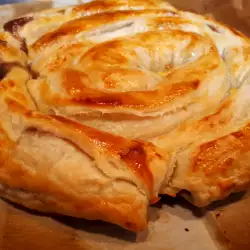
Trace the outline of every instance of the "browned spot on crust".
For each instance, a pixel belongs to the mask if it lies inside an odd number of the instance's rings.
[[[102,13],[91,16],[87,16],[74,20],[70,21],[66,23],[56,30],[52,32],[47,33],[44,35],[32,46],[34,50],[39,50],[39,49],[47,46],[65,36],[77,34],[81,32],[89,30],[94,27],[96,28],[105,24],[113,23],[114,21],[125,20],[132,17],[141,16],[146,16],[152,14],[168,16],[172,16],[177,13],[169,11],[163,10],[142,10],[144,11],[139,10],[135,11],[131,10],[121,11]]]
[[[8,106],[11,111],[14,112],[21,114],[25,114],[28,111],[26,107],[25,106],[10,98],[6,97],[5,100],[5,102]]]
[[[127,8],[135,8],[137,9],[141,7],[141,9],[149,9],[158,7],[157,3],[156,1],[146,0],[137,0],[135,1],[128,1],[124,3],[120,3],[116,1],[94,1],[92,2],[79,5],[74,8],[73,7],[73,12],[88,12],[92,13],[90,14],[117,10]]]
[[[92,98],[85,98],[84,103],[86,105],[90,105],[90,106],[94,105],[111,106],[121,106],[122,104],[121,100],[119,100],[115,98],[110,97],[106,96],[108,97]],[[76,99],[73,101],[77,101]],[[82,101],[81,99],[80,101]]]
[[[82,105],[96,107],[127,107],[140,109],[160,106],[171,101],[175,98],[179,96],[184,95],[198,88],[200,84],[200,80],[195,80],[188,82],[183,82],[179,84],[175,84],[164,88],[159,90],[155,90],[149,91],[113,92],[103,92],[99,90],[90,88],[87,86],[91,86],[90,80],[86,74],[82,72],[77,71],[70,69],[65,69],[63,72],[63,85],[65,89],[71,98],[63,98],[57,95],[53,95],[50,90],[48,83],[41,85],[41,92],[44,99],[47,103],[55,104],[58,106],[63,106],[71,104],[78,105]]]
[[[79,95],[87,90],[87,85],[88,87],[91,83],[91,81],[88,76],[88,75],[83,72],[73,70],[69,69],[65,69],[63,73],[63,85],[68,94],[74,99],[78,99]]]
[[[193,169],[192,167],[193,172],[202,171],[208,176],[224,172],[229,170],[233,166],[234,162],[240,158],[242,154],[249,151],[250,147],[250,125],[248,125],[236,132],[220,138],[216,140],[208,142],[200,146],[199,151],[194,158]]]
[[[15,144],[9,137],[5,131],[1,126],[0,129],[0,170],[7,158],[9,157],[11,153],[11,149],[14,148]]]
[[[88,50],[87,53],[84,54],[84,57],[88,57],[91,58],[92,61],[98,61],[102,60],[102,53],[100,53],[105,51],[105,49],[108,49],[108,51],[113,51],[122,46],[122,41],[120,40],[112,40],[114,41],[110,41],[99,44]],[[104,54],[104,58],[107,60],[108,59],[110,63],[115,63],[120,64],[127,63],[128,61],[128,59],[121,53],[110,53],[110,58],[106,58],[106,54]]]
[[[0,84],[0,90],[6,91],[6,90],[15,86],[15,83],[11,80],[7,80],[9,81],[2,81]]]
[[[65,63],[67,59],[65,55],[61,55],[60,57],[58,56],[54,61],[53,59],[51,63],[50,61],[48,65],[47,64],[48,70],[52,72],[57,70],[58,69]]]
[[[232,133],[233,136],[239,139],[243,138],[244,136],[244,135],[243,131],[239,131]]]
[[[166,29],[170,28],[175,25],[186,24],[193,24],[190,21],[183,19],[176,15],[171,16],[155,17],[154,19],[148,20],[148,25],[152,27],[161,27]],[[177,17],[179,18],[176,18]]]
[[[110,74],[108,72],[107,74],[103,75],[102,79],[104,83],[105,88],[109,89],[107,88],[110,88],[111,89],[116,87],[117,85],[115,80],[111,77],[110,78]]]
[[[134,142],[131,147],[124,149],[120,154],[121,159],[127,163],[133,170],[135,172],[149,185],[150,189],[151,191],[153,187],[152,185],[153,183],[153,178],[151,173],[148,169],[148,165],[146,153],[144,148],[142,144],[138,142]]]
[[[11,93],[14,98],[19,101],[24,105],[28,105],[27,106],[29,105],[29,101],[28,101],[26,96],[21,92],[19,91],[20,92],[16,91],[12,91],[12,93]]]
[[[98,13],[112,10],[113,9],[117,9],[119,6],[119,2],[118,4],[114,2],[104,1],[95,1],[90,3],[82,4],[77,6],[72,9],[72,12],[91,12],[91,14],[98,12]]]

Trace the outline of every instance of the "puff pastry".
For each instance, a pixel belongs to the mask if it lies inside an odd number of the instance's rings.
[[[204,31],[204,25],[193,22],[188,18],[182,17],[180,13],[161,9],[155,10],[147,9],[143,10],[116,11],[111,13],[102,13],[81,18],[65,23],[58,28],[41,36],[38,40],[29,46],[29,55],[32,62],[32,69],[40,74],[41,78],[29,82],[28,88],[40,110],[47,113],[63,114],[84,124],[109,132],[130,138],[145,139],[167,132],[181,121],[197,116],[201,116],[214,111],[225,97],[230,87],[226,77],[226,70],[218,51],[212,40]],[[29,36],[24,33],[21,39],[25,39]]]
[[[7,33],[1,33],[0,52],[1,57],[0,72],[1,79],[0,94],[0,196],[34,209],[49,212],[55,212],[78,217],[83,217],[89,219],[99,219],[115,223],[134,232],[143,229],[147,226],[147,208],[149,204],[157,201],[158,193],[166,171],[166,158],[149,142],[130,140],[94,129],[80,124],[61,116],[39,113],[27,88],[27,84],[31,77],[27,63],[28,58],[23,51],[17,49]]]
[[[158,193],[173,195],[181,193],[198,206],[204,206],[215,200],[224,198],[230,193],[244,188],[249,183],[248,144],[248,113],[249,39],[239,32],[208,18],[188,12],[177,10],[165,1],[108,0],[104,1],[95,0],[81,5],[32,13],[6,23],[0,37],[0,131],[0,195],[30,208],[48,212],[55,212],[94,220],[98,219],[114,223],[133,231],[143,230],[147,224],[147,207],[158,200]]]

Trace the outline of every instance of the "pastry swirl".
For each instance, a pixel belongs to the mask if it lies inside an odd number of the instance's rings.
[[[133,231],[144,230],[147,224],[147,207],[158,200],[158,193],[174,195],[185,190],[191,193],[190,201],[199,206],[204,206],[215,200],[224,198],[232,192],[245,188],[249,182],[248,146],[249,126],[248,104],[249,54],[249,39],[239,32],[208,18],[188,12],[179,11],[164,1],[96,0],[82,5],[44,11],[27,15],[6,23],[0,37],[0,195],[30,208],[48,212],[53,212],[95,220],[102,220],[114,223]]]
[[[40,110],[44,112],[66,115],[80,122],[114,134],[120,134],[128,138],[149,139],[154,136],[167,132],[177,124],[196,115],[201,116],[214,111],[227,94],[229,87],[225,66],[212,39],[202,30],[204,26],[197,24],[173,11],[145,9],[141,10],[116,11],[111,13],[102,13],[73,20],[62,25],[58,28],[41,36],[38,40],[29,47],[29,54],[32,61],[32,69],[40,74],[41,78],[28,84],[28,88]]]

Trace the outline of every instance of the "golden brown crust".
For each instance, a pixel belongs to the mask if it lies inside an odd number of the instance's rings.
[[[235,132],[231,133],[221,138],[203,144],[199,146],[198,152],[193,156],[193,160],[191,169],[191,175],[201,171],[208,179],[215,181],[220,189],[220,193],[221,197],[227,196],[237,185],[237,179],[239,179],[243,190],[248,185],[250,178],[250,169],[247,163],[249,159],[249,144],[250,134],[249,130],[250,128],[249,124]],[[236,169],[238,170],[236,175],[230,175],[230,173],[234,173]],[[219,175],[220,180],[216,180]]]
[[[49,126],[60,127],[65,133],[70,134],[73,138],[73,134],[80,135],[78,136],[84,135],[91,143],[94,147],[101,151],[105,151],[108,155],[117,156],[122,161],[126,164],[126,166],[130,167],[135,174],[145,182],[151,194],[153,191],[153,179],[151,171],[149,167],[150,163],[150,157],[157,157],[161,159],[161,155],[157,153],[154,147],[151,143],[136,141],[130,141],[124,138],[99,131],[90,127],[85,126],[60,116],[50,115],[45,116],[38,113],[29,112],[25,114],[28,118],[30,123],[32,124],[32,119],[39,120],[39,122],[49,123],[48,127]]]
[[[124,1],[111,0],[107,0],[109,1],[96,1],[85,4],[80,5],[73,7],[72,12],[94,13],[92,12],[99,13],[105,11],[124,10],[127,6],[127,8],[140,9],[149,9],[166,8],[174,10],[174,7],[169,4],[166,2],[150,0],[135,0],[131,0],[127,1],[123,0]]]
[[[139,231],[145,229],[147,222],[147,207],[150,202],[154,202],[158,195],[158,191],[166,170],[164,156],[150,143],[139,141],[133,141],[85,126],[61,116],[43,114],[38,112],[27,89],[27,82],[31,78],[30,71],[27,66],[27,58],[23,52],[10,54],[17,49],[9,43],[7,35],[3,33],[1,37],[5,37],[5,42],[0,49],[2,62],[0,66],[1,71],[0,94],[1,109],[0,114],[1,122],[0,139],[0,196],[34,209],[49,212],[53,212],[95,220],[99,219],[114,223],[133,231]]]
[[[53,182],[48,179],[48,172],[44,171],[33,174],[25,168],[22,164],[18,164],[15,160],[11,160],[2,165],[3,169],[8,170],[7,174],[1,169],[0,176],[0,181],[7,184],[1,193],[2,198],[3,197],[32,209],[38,210],[44,212],[56,213],[93,220],[101,220],[117,224],[129,230],[137,232],[143,230],[147,227],[147,203],[135,200],[136,198],[126,194],[122,195],[117,194],[116,197],[107,197],[104,199],[97,195],[91,196],[87,194],[84,196],[79,196],[64,188],[59,184]],[[27,195],[32,194],[28,199],[23,199],[21,195],[19,196],[20,191]],[[23,188],[19,191],[20,186]]]
[[[226,77],[225,68],[215,45],[200,25],[176,11],[168,11],[160,9],[145,9],[143,10],[129,10],[85,16],[65,23],[58,28],[42,36],[29,47],[30,57],[35,60],[32,66],[33,70],[40,73],[43,78],[30,83],[28,87],[40,110],[44,112],[55,112],[67,115],[83,123],[114,134],[122,134],[127,137],[132,138],[146,139],[169,130],[184,119],[182,115],[183,110],[187,110],[186,115],[190,119],[197,108],[192,104],[196,103],[200,106],[198,111],[202,116],[207,110],[214,110],[225,96],[229,87]],[[143,128],[140,130],[132,127],[133,121],[137,119],[137,126]],[[212,103],[207,92],[216,97]],[[112,119],[122,118],[119,124]],[[173,115],[172,124],[163,120],[170,120]],[[151,130],[146,131],[150,123]],[[197,28],[197,33],[191,30]],[[103,118],[95,119],[99,115]],[[186,41],[182,47],[182,41]]]
[[[238,131],[230,134],[217,140],[206,143],[200,146],[199,152],[194,156],[194,160],[192,168],[192,172],[203,171],[206,176],[215,175],[223,172],[229,169],[233,166],[235,158],[239,158],[239,155],[243,155],[244,153],[249,151],[249,147],[248,143],[250,134],[249,131],[250,126],[248,125]],[[218,156],[222,156],[224,158],[218,158]],[[229,155],[226,154],[227,151]]]
[[[133,231],[140,231],[146,227],[148,205],[157,201],[159,192],[174,195],[182,190],[190,191],[194,204],[202,206],[245,187],[250,182],[249,147],[249,123],[248,104],[249,49],[249,40],[240,33],[205,17],[187,12],[178,11],[163,1],[108,0],[104,1],[94,1],[82,5],[34,13],[9,22],[4,27],[6,32],[0,34],[0,195],[30,208],[90,219],[99,219],[111,222]],[[141,139],[150,140],[166,150],[164,151]]]
[[[90,2],[75,6],[62,8],[57,8],[29,14],[29,15],[18,18],[9,22],[5,24],[6,29],[14,34],[25,48],[25,41],[29,44],[33,41],[37,40],[41,35],[46,33],[55,29],[65,22],[79,18],[83,16],[89,16],[101,13],[118,11],[121,10],[130,10],[159,9],[163,9],[171,11],[175,11],[175,8],[168,3],[164,1],[153,0],[151,1],[138,1],[130,0],[126,1],[122,0],[108,0],[104,1],[100,0],[95,0]],[[40,29],[38,33],[35,29]]]
[[[195,80],[188,82],[182,82],[179,84],[177,83],[171,86],[164,86],[164,87],[154,91],[139,91],[135,92],[115,93],[109,93],[103,92],[89,88],[87,82],[85,86],[85,76],[83,72],[74,71],[70,69],[66,69],[63,73],[63,79],[64,77],[63,85],[65,89],[72,98],[73,99],[65,100],[59,97],[58,98],[52,94],[49,88],[48,84],[42,85],[41,90],[43,97],[47,103],[54,104],[59,106],[72,105],[80,105],[96,107],[121,107],[133,108],[138,110],[148,108],[153,108],[162,105],[171,101],[175,98],[190,92],[197,89],[200,83],[199,80]]]

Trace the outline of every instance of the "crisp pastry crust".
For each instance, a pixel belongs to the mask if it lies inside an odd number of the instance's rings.
[[[202,116],[215,110],[227,94],[230,86],[226,76],[226,69],[218,50],[213,41],[207,33],[211,30],[207,23],[197,22],[177,11],[172,10],[152,9],[135,10],[131,9],[123,11],[104,12],[93,15],[86,16],[63,23],[60,27],[45,34],[28,46],[29,55],[33,71],[39,72],[41,78],[28,82],[28,88],[39,109],[44,112],[65,115],[82,123],[109,132],[131,138],[146,139],[167,132],[178,123],[196,116]],[[234,38],[233,43],[243,43],[243,39],[228,32],[228,39]],[[23,32],[25,25],[20,31],[21,39],[27,39],[28,34]]]
[[[147,206],[157,201],[159,193],[172,195],[187,190],[192,196],[187,198],[197,205],[203,206],[215,200],[224,198],[230,193],[246,187],[249,182],[250,167],[248,163],[249,119],[248,111],[249,39],[239,32],[215,21],[202,16],[177,10],[165,1],[112,0],[102,1],[97,0],[82,5],[44,11],[27,15],[6,23],[0,38],[0,195],[6,198],[37,210],[111,222],[133,231],[143,230],[147,225]]]
[[[165,157],[151,143],[126,139],[85,126],[61,116],[43,114],[38,112],[27,88],[27,83],[31,78],[30,70],[27,64],[28,59],[24,52],[12,46],[8,40],[8,34],[1,33],[0,51],[1,55],[1,71],[0,100],[1,104],[0,117],[0,195],[4,197],[29,207],[43,211],[60,213],[68,215],[90,219],[99,219],[115,223],[132,231],[138,231],[144,229],[147,224],[147,208],[149,204],[157,201],[158,193],[166,171]]]
[[[18,18],[7,23],[5,26],[9,31],[14,31],[16,36],[20,38],[25,39],[25,44],[31,45],[36,41],[43,35],[47,33],[56,29],[64,23],[76,19],[87,16],[90,16],[101,13],[117,11],[135,10],[156,9],[175,10],[175,8],[165,1],[149,0],[104,0],[106,1],[98,0],[94,0],[87,3],[75,6],[70,6],[63,8],[56,8],[34,13]]]

